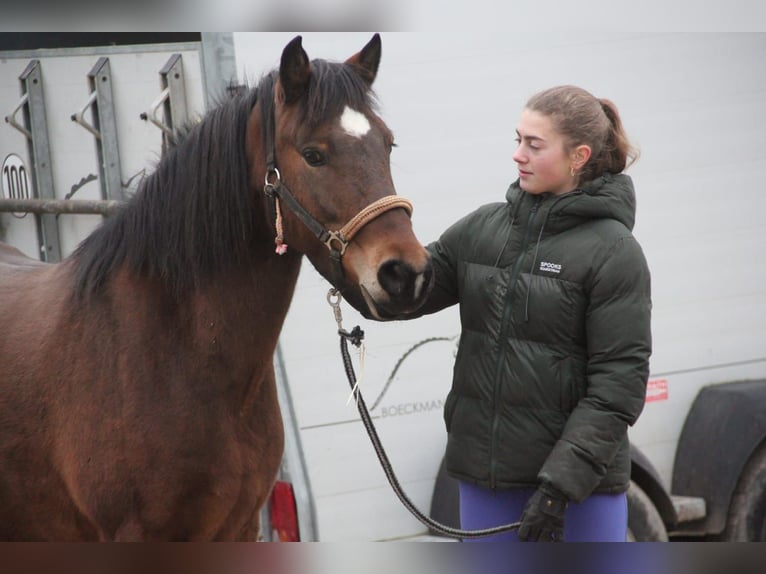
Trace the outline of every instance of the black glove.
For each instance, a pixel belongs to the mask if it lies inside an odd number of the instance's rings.
[[[542,483],[538,489],[531,497],[526,505],[521,517],[521,524],[518,531],[518,538],[523,541],[559,542],[563,540],[564,517],[568,502],[567,497],[550,484]]]

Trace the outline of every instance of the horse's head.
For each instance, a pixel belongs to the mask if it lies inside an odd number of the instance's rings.
[[[259,96],[258,113],[253,114],[248,139],[249,148],[255,156],[254,178],[259,190],[264,189],[264,200],[280,251],[286,248],[305,254],[321,274],[331,282],[355,308],[368,317],[385,320],[415,310],[423,303],[432,285],[433,276],[429,256],[413,233],[410,218],[411,204],[396,195],[390,171],[390,153],[394,144],[392,133],[374,110],[371,86],[376,76],[381,54],[380,37],[376,34],[364,48],[343,63],[332,63],[320,60],[310,62],[298,36],[283,51],[279,71],[271,76],[273,87],[268,98]],[[254,136],[259,126],[262,138]]]

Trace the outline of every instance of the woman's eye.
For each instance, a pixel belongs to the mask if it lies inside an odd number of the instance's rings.
[[[307,149],[302,152],[303,159],[312,167],[317,167],[326,164],[326,159],[324,155],[320,152],[316,150],[312,149]]]
[[[537,151],[541,149],[540,145],[536,143],[533,141],[527,141],[526,143],[527,147],[531,150]],[[521,137],[517,137],[516,136],[515,141],[519,147],[520,146],[522,145],[523,141]]]

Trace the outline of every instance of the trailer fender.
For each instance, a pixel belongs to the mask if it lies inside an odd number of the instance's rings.
[[[675,458],[672,488],[672,493],[705,498],[707,513],[701,524],[695,525],[697,529],[710,534],[719,534],[724,530],[733,494],[748,462],[753,454],[766,437],[766,379],[718,384],[702,388],[690,410],[681,433]]]

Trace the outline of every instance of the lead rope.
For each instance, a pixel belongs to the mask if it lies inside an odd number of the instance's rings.
[[[518,529],[520,522],[516,522],[485,529],[475,530],[463,530],[451,527],[438,522],[423,514],[405,494],[393,470],[392,466],[382,445],[356,380],[352,362],[348,348],[348,340],[356,347],[360,346],[365,334],[359,326],[354,327],[350,333],[342,328],[342,316],[340,308],[340,302],[342,298],[339,291],[333,288],[327,293],[327,300],[333,310],[340,338],[340,349],[345,371],[363,423],[372,443],[374,449],[385,474],[396,495],[408,511],[423,524],[432,530],[449,537],[458,539],[486,537]]]

